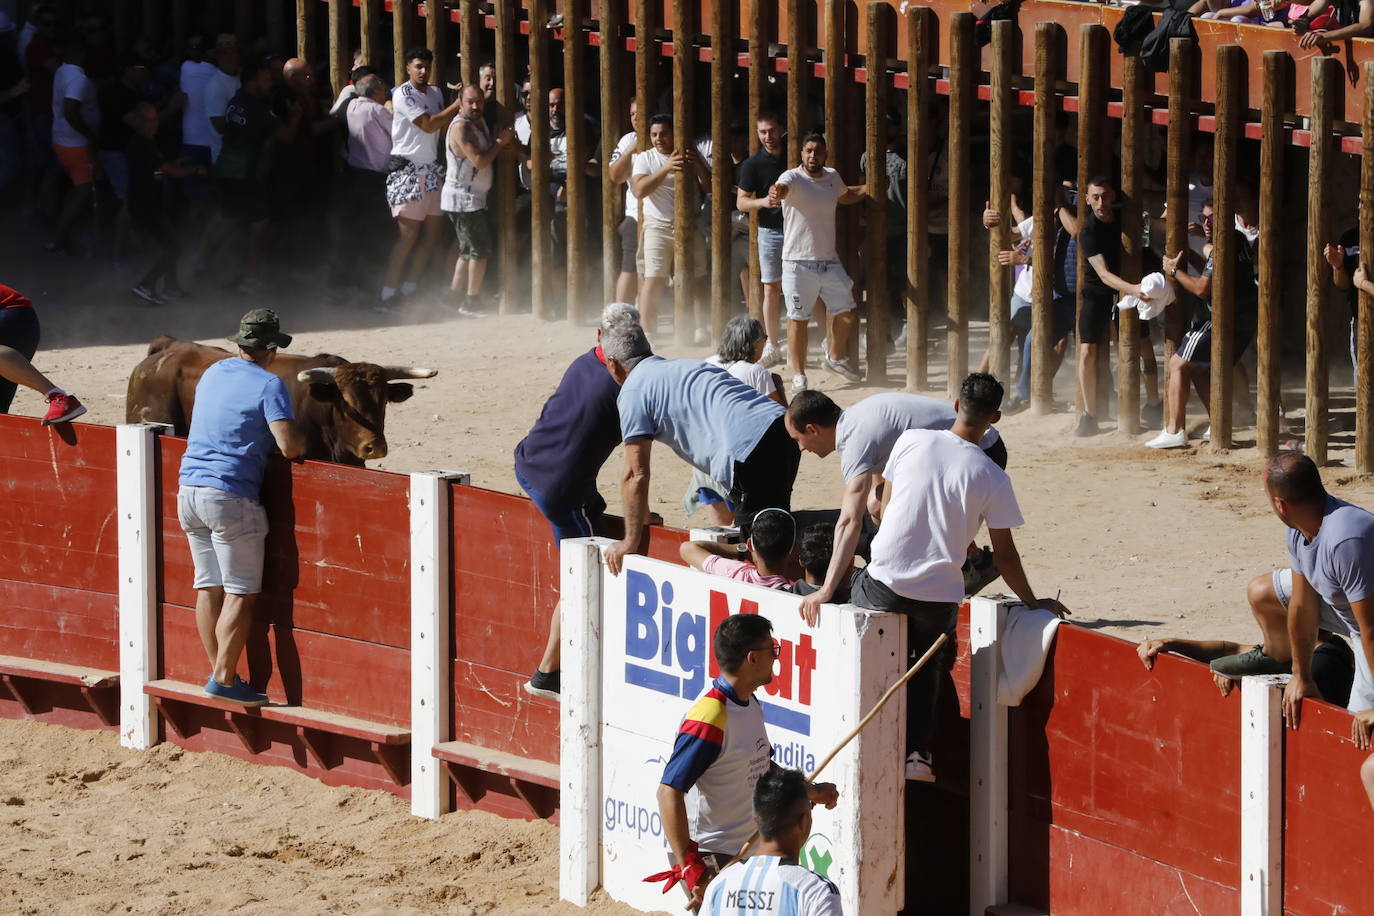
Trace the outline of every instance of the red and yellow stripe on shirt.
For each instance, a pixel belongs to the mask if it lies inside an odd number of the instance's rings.
[[[691,788],[705,771],[718,757],[723,747],[725,730],[728,718],[728,696],[718,687],[713,685],[690,709],[679,727],[672,754],[665,768],[661,782],[685,792]]]

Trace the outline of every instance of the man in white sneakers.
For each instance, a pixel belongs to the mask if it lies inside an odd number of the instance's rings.
[[[792,387],[794,393],[807,389],[806,368],[809,322],[816,299],[823,301],[831,318],[827,353],[822,355],[822,366],[851,382],[861,381],[862,375],[848,363],[846,354],[849,337],[857,324],[852,282],[837,256],[835,205],[857,203],[867,198],[865,186],[846,186],[836,171],[825,166],[827,151],[824,136],[813,132],[804,138],[801,149],[801,165],[782,174],[769,191],[768,206],[782,206],[784,227],[782,293],[789,322],[788,343],[793,372]]]

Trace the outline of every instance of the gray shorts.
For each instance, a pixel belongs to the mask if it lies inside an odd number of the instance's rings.
[[[1374,677],[1360,642],[1360,632],[1352,614],[1335,609],[1318,595],[1319,613],[1319,628],[1350,637],[1353,643],[1355,673],[1347,709],[1353,712],[1374,709]],[[1284,608],[1288,608],[1292,592],[1292,570],[1287,568],[1273,570],[1272,583],[1277,596]]]
[[[189,543],[194,565],[194,588],[222,587],[230,595],[255,595],[260,593],[264,561],[264,545],[269,526],[265,510],[259,501],[210,487],[181,486],[178,492],[178,517]]]
[[[634,274],[638,272],[637,262],[638,244],[638,223],[635,217],[627,215],[620,222],[618,226],[618,233],[620,241],[620,273]]]

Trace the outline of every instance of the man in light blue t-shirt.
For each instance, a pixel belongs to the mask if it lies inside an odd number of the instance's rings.
[[[602,336],[602,347],[611,376],[622,386],[618,404],[626,465],[622,488],[625,517],[625,536],[605,553],[610,569],[618,575],[622,556],[639,548],[647,521],[651,446],[655,440],[665,443],[686,462],[727,486],[737,523],[746,537],[752,516],[766,507],[790,511],[791,496],[801,452],[786,431],[782,406],[717,367],[692,359],[666,360],[653,355],[642,327],[617,328]]]
[[[292,338],[280,331],[278,316],[271,309],[254,309],[243,317],[238,334],[228,339],[238,345],[238,354],[208,366],[197,385],[193,415],[179,476],[178,515],[191,549],[195,573],[197,627],[213,669],[204,687],[210,696],[248,706],[262,706],[268,699],[237,676],[237,665],[251,629],[253,604],[261,589],[267,517],[259,498],[266,462],[274,444],[288,459],[303,455],[306,442],[295,424],[290,395],[281,379],[269,370],[279,347],[288,346]]]

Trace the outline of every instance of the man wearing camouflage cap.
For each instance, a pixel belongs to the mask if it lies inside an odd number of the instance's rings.
[[[278,316],[270,309],[253,309],[242,318],[238,334],[228,339],[238,347],[238,354],[207,367],[198,385],[186,448],[179,471],[178,518],[188,538],[193,560],[197,628],[213,669],[204,686],[207,695],[247,706],[262,706],[268,698],[237,676],[237,666],[251,629],[253,605],[261,589],[267,518],[259,497],[267,460],[274,443],[288,459],[304,454],[305,440],[295,425],[291,397],[283,381],[269,370],[279,347],[289,346],[292,338],[280,331]]]

